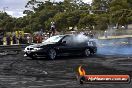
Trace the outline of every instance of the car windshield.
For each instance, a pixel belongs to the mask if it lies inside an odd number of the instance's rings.
[[[56,35],[58,36],[54,36],[49,38],[42,43],[55,43],[61,40],[64,36],[62,35]]]

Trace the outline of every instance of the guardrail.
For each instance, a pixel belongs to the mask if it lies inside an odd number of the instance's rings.
[[[23,44],[19,45],[0,45],[0,53],[5,53],[9,52],[7,53],[12,52],[17,52],[17,53],[23,50],[24,50],[25,47],[29,45],[30,44]]]

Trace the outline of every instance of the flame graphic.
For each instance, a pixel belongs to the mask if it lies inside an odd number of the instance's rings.
[[[78,71],[80,76],[84,76],[86,73],[84,69],[83,70],[82,66],[79,66]]]

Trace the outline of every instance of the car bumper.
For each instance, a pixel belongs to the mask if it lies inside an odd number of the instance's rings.
[[[45,51],[41,52],[43,51],[37,51],[33,52],[29,51],[24,51],[24,56],[27,57],[46,57],[47,56],[47,52]]]

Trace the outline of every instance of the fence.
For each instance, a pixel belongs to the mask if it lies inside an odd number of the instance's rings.
[[[10,53],[14,53],[14,52],[18,54],[19,52],[23,51],[25,47],[29,45],[30,44],[22,44],[20,45],[0,45],[0,54],[3,53],[7,53],[5,54]]]
[[[99,31],[96,33],[96,37],[97,35],[99,39],[110,38],[121,38],[128,37],[132,37],[132,30],[122,29],[108,29],[110,30],[103,31]]]

